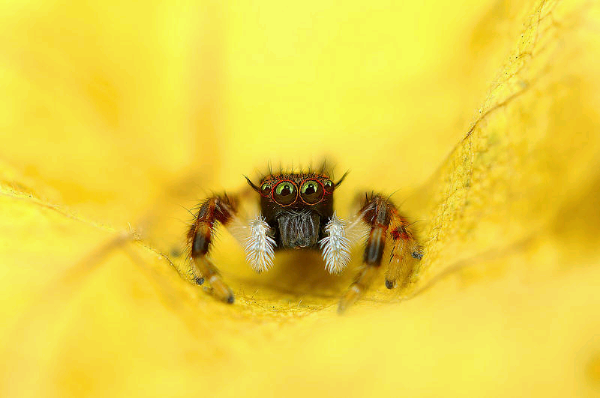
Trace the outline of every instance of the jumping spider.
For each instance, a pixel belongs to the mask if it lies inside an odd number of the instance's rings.
[[[206,280],[210,283],[214,295],[223,302],[234,303],[233,291],[224,283],[217,269],[207,256],[214,236],[215,223],[220,223],[229,229],[245,246],[247,263],[257,272],[267,271],[272,267],[274,254],[276,250],[296,249],[321,250],[327,272],[338,273],[344,270],[350,259],[350,249],[357,239],[351,239],[350,231],[361,224],[368,228],[363,258],[363,267],[339,303],[338,311],[342,312],[359,298],[368,287],[380,266],[387,239],[391,240],[392,246],[385,284],[390,289],[396,286],[399,279],[404,277],[410,261],[420,260],[423,254],[408,221],[388,198],[378,194],[359,195],[357,203],[360,209],[350,224],[338,218],[333,208],[333,195],[348,173],[335,183],[330,177],[323,167],[319,172],[281,172],[264,176],[257,186],[246,176],[250,189],[235,195],[215,195],[203,202],[188,233],[188,241],[191,248],[191,257],[197,276],[196,283],[201,284]],[[249,200],[259,206],[256,217],[247,219],[240,208]]]

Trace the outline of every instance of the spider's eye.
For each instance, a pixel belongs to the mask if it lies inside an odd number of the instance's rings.
[[[271,187],[270,184],[266,183],[263,183],[261,187],[261,194],[266,196],[269,195]]]
[[[295,186],[291,182],[283,181],[278,184],[275,188],[274,199],[278,204],[283,205],[288,205],[294,202],[296,199],[297,194]]]
[[[323,196],[323,188],[318,182],[311,180],[307,180],[309,181],[304,182],[301,188],[301,192],[302,198],[306,203],[311,204],[315,204],[319,202]]]
[[[334,188],[334,185],[332,181],[330,180],[326,180],[324,183],[325,192],[326,190],[329,193],[333,192]]]

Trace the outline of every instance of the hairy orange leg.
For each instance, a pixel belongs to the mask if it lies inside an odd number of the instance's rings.
[[[234,303],[234,296],[232,291],[224,282],[218,270],[207,256],[212,244],[212,240],[214,233],[215,224],[220,223],[225,226],[232,220],[237,210],[237,199],[225,195],[221,196],[214,196],[208,199],[201,205],[195,220],[188,233],[188,238],[191,248],[191,254],[192,262],[195,267],[196,271],[199,275],[196,279],[196,283],[201,284],[207,281],[212,288],[214,296],[220,300],[229,303]]]
[[[409,258],[416,259],[422,258],[422,250],[410,230],[410,226],[406,219],[400,214],[395,206],[389,199],[379,195],[373,195],[366,197],[359,213],[366,224],[370,226],[370,230],[363,255],[363,267],[348,290],[342,297],[339,303],[338,312],[342,313],[360,298],[369,287],[376,276],[380,267],[388,235],[394,243],[390,264],[386,276],[386,287],[391,288],[396,287],[396,281],[402,278],[406,279],[408,275],[403,272],[408,270]]]

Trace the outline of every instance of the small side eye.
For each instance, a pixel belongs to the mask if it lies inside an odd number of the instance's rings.
[[[306,203],[311,204],[315,204],[319,202],[323,196],[323,187],[318,182],[311,180],[307,180],[309,181],[304,182],[301,188],[301,192],[302,198]]]
[[[278,184],[275,188],[274,196],[274,200],[279,204],[284,206],[291,204],[295,201],[297,196],[297,192],[295,187],[292,183],[287,181],[283,181]]]
[[[328,193],[332,193],[334,189],[334,185],[332,181],[330,180],[326,180],[324,183],[325,192],[326,190]]]
[[[264,196],[268,196],[270,192],[271,188],[270,184],[266,183],[263,183],[261,187],[261,194]]]

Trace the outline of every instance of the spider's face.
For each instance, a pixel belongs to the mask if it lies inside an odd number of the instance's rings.
[[[327,175],[314,173],[302,174],[287,174],[269,175],[261,180],[260,186],[254,188],[261,196],[261,211],[266,221],[275,233],[274,237],[278,248],[315,248],[323,235],[323,227],[333,213],[333,193],[336,185]]]

